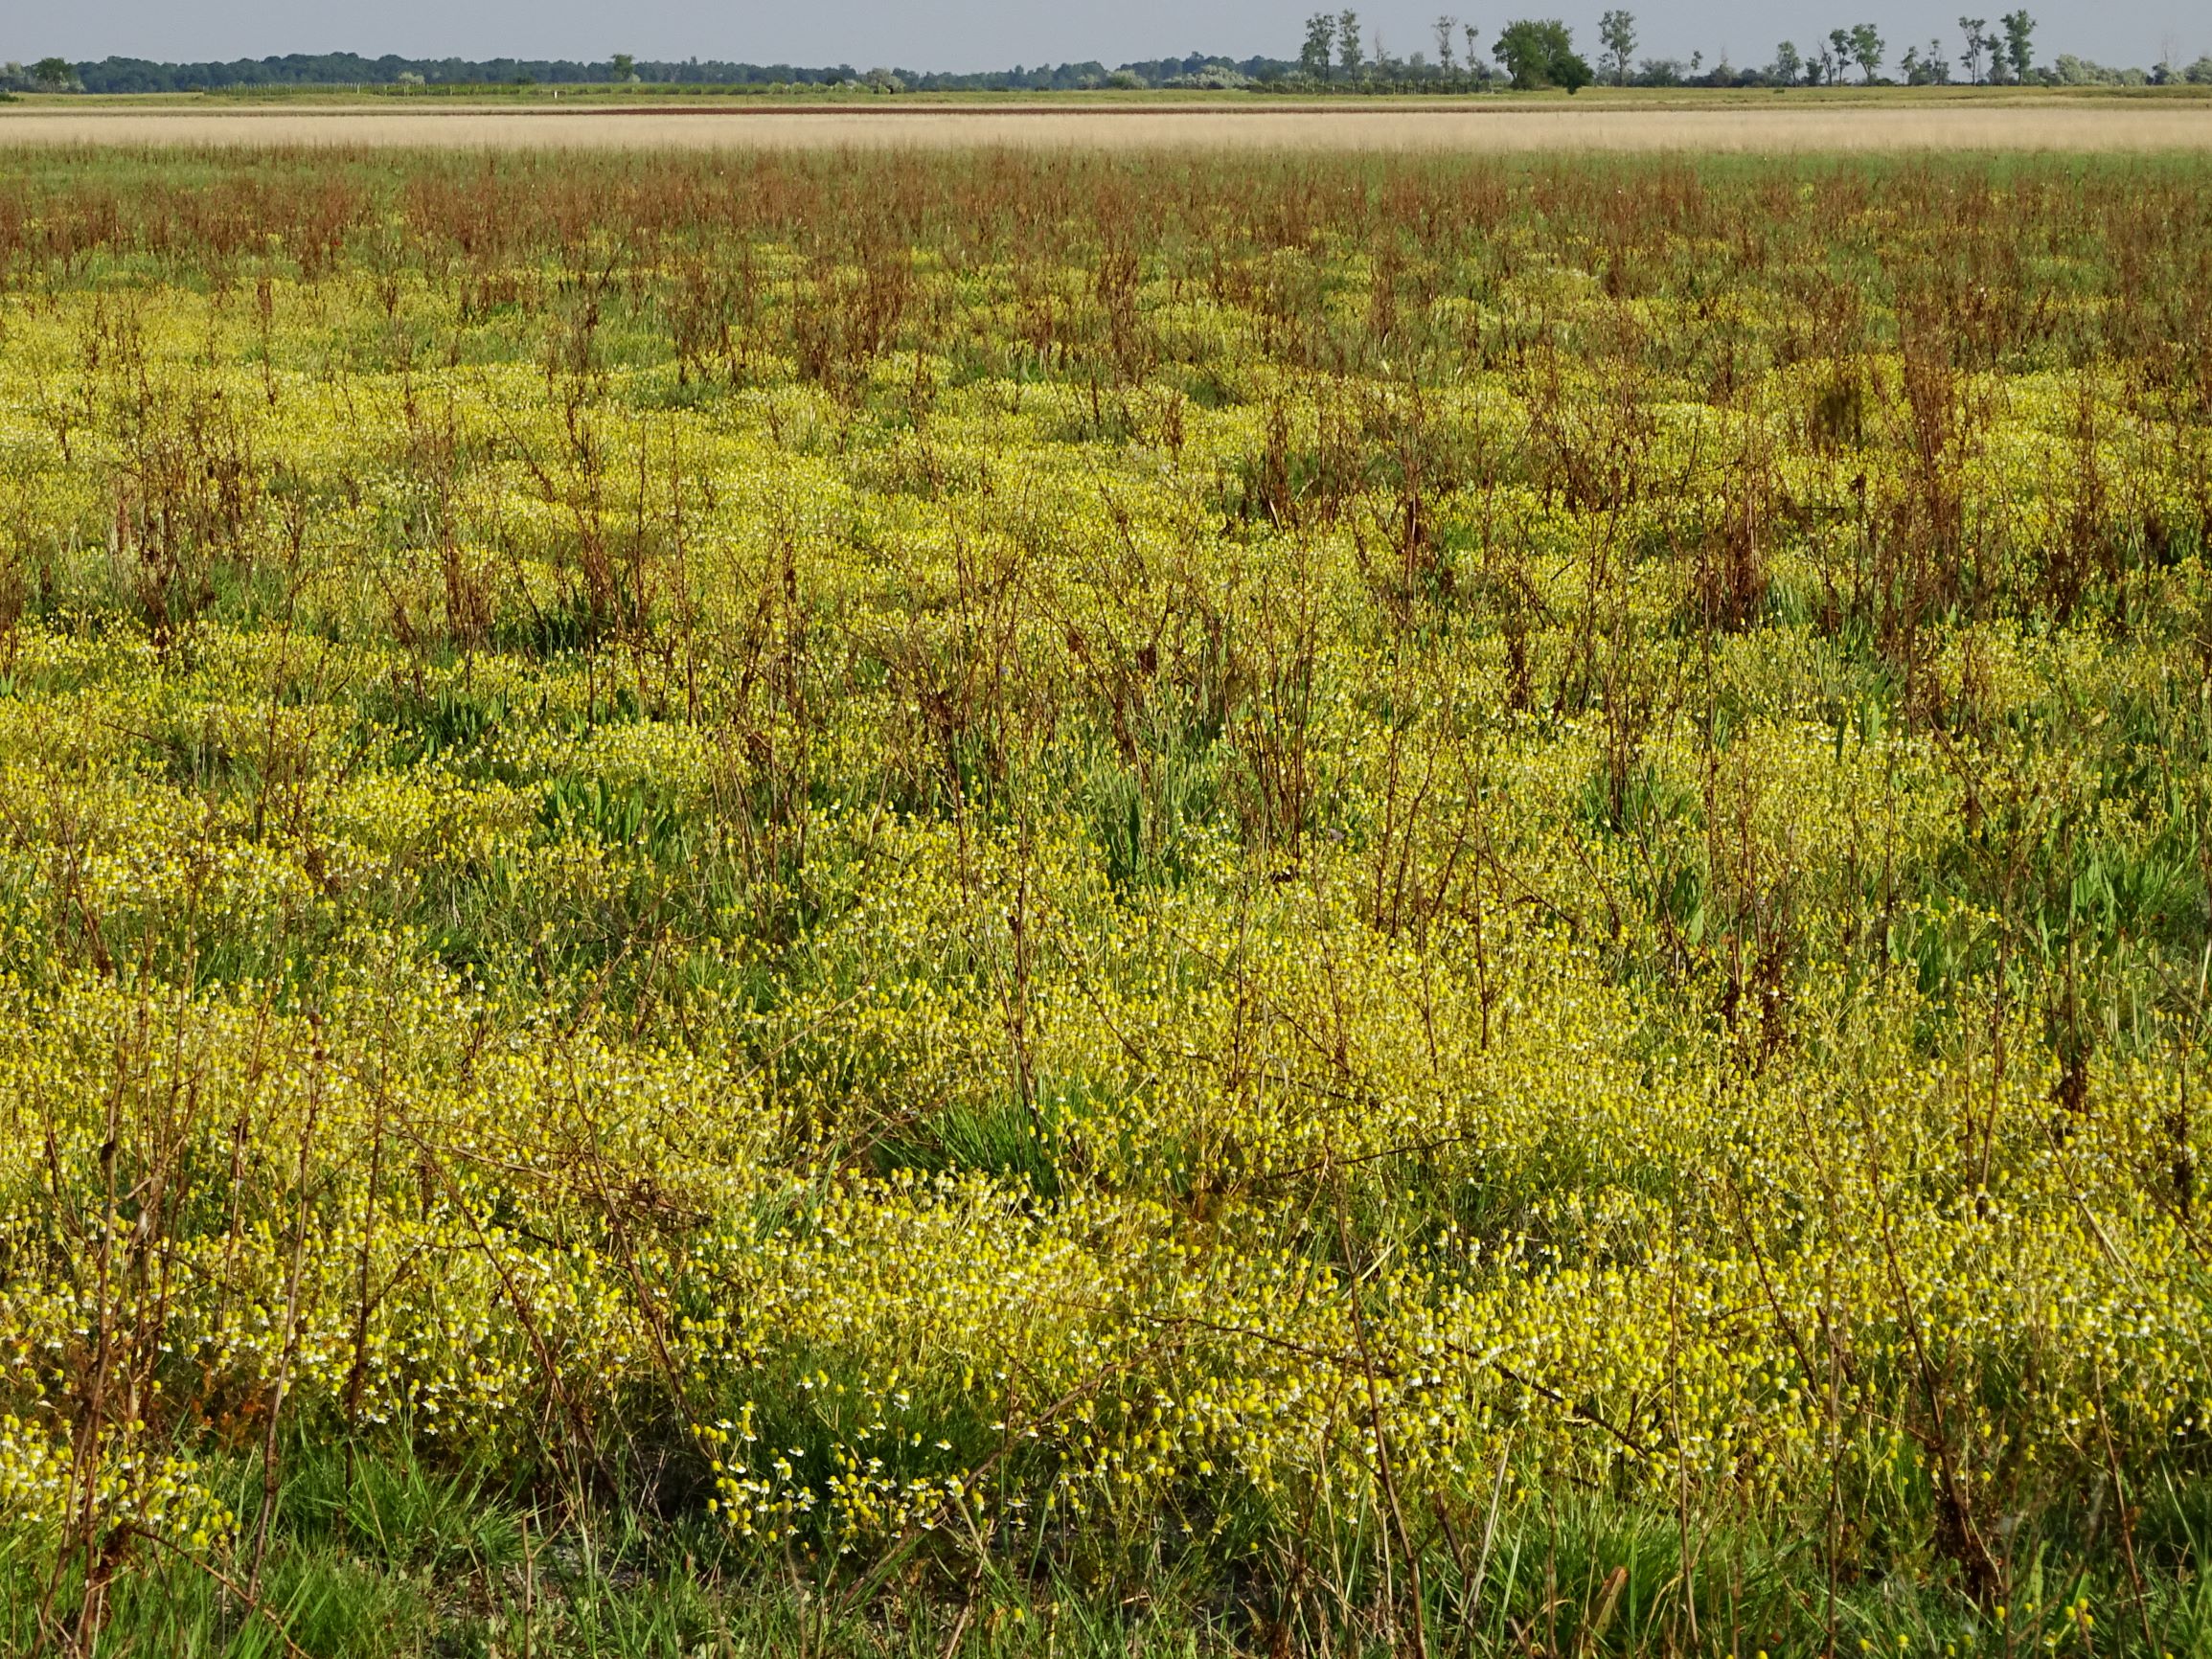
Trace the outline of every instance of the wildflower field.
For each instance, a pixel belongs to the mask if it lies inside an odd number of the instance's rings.
[[[442,155],[312,151],[16,151],[0,194],[0,1650],[67,1653],[2025,1653],[2212,1652],[2212,1241],[2199,1173],[2212,912],[2212,163],[2190,157],[1481,158],[965,152]]]

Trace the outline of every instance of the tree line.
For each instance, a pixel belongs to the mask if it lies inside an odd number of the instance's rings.
[[[2184,67],[2164,60],[2152,70],[2109,68],[2064,53],[2039,66],[2034,43],[2037,21],[2023,9],[2002,14],[1994,27],[1988,18],[1958,16],[1955,58],[1948,55],[1944,35],[1905,45],[1894,61],[1895,76],[1881,73],[1891,62],[1891,43],[1873,23],[1839,26],[1803,50],[1792,40],[1780,41],[1768,65],[1739,69],[1722,60],[1707,70],[1699,53],[1686,64],[1672,58],[1635,58],[1637,41],[1635,14],[1623,10],[1607,11],[1600,23],[1608,80],[1619,85],[1840,85],[1857,79],[1860,84],[1946,85],[1950,84],[2037,85],[2212,83],[2212,55]]]
[[[1409,80],[1484,83],[1500,79],[1518,88],[1563,87],[1572,92],[1597,79],[1590,65],[1574,48],[1571,29],[1558,19],[1520,19],[1503,27],[1489,55],[1499,66],[1494,71],[1481,50],[1480,29],[1450,14],[1440,14],[1429,28],[1436,49],[1433,60],[1421,49],[1401,59],[1391,52],[1379,31],[1368,34],[1356,9],[1315,13],[1308,19],[1296,78],[1309,85],[1367,85]]]
[[[122,57],[77,62],[58,57],[0,68],[0,86],[18,91],[107,93],[185,93],[266,88],[543,85],[571,86],[645,85],[689,87],[853,86],[890,91],[1060,91],[1110,86],[1239,85],[1285,77],[1295,65],[1265,57],[1239,59],[1197,54],[1109,66],[1096,60],[957,73],[890,68],[858,69],[848,63],[815,66],[699,59],[652,60],[619,52],[600,60],[376,57],[336,53],[287,55],[222,61],[171,62]]]
[[[1592,82],[1644,87],[1882,84],[2212,84],[2212,55],[2184,67],[2166,61],[2150,70],[2110,68],[2064,53],[2039,66],[2035,53],[2036,20],[2022,8],[1996,19],[1959,16],[1955,59],[1941,35],[1907,45],[1893,61],[1890,41],[1871,22],[1838,27],[1807,47],[1784,39],[1765,66],[1736,66],[1723,56],[1709,66],[1700,52],[1688,58],[1640,57],[1637,16],[1623,8],[1604,11],[1597,32],[1601,49],[1596,69],[1576,50],[1572,30],[1560,19],[1519,19],[1501,28],[1485,56],[1477,27],[1447,14],[1433,22],[1434,58],[1420,51],[1399,60],[1349,8],[1308,17],[1297,78],[1310,86],[1368,88],[1413,80],[1446,83],[1503,81],[1517,89],[1552,87],[1574,91]]]
[[[2036,63],[2035,20],[2023,8],[1995,20],[1960,15],[1955,42],[1941,35],[1905,45],[1893,59],[1890,43],[1871,22],[1839,27],[1804,47],[1784,39],[1764,66],[1661,57],[1639,57],[1638,18],[1627,9],[1607,10],[1600,18],[1596,65],[1577,49],[1572,29],[1561,19],[1514,19],[1487,42],[1478,26],[1447,13],[1435,17],[1421,47],[1402,56],[1353,9],[1311,13],[1296,58],[1191,55],[1106,65],[1097,60],[958,73],[704,60],[648,60],[617,52],[604,60],[369,57],[349,53],[297,54],[225,61],[170,62],[120,57],[76,63],[58,57],[0,66],[0,90],[106,93],[182,93],[260,88],[645,84],[695,88],[851,87],[881,91],[1059,91],[1119,87],[1191,87],[1257,90],[1477,90],[1496,86],[1577,89],[1594,83],[1648,87],[1881,84],[2212,84],[2212,55],[2182,67],[2165,61],[2151,69],[2110,68],[2066,54]]]

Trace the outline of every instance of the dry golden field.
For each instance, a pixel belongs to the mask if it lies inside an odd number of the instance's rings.
[[[50,104],[0,112],[0,143],[53,145],[370,145],[388,148],[1023,148],[1135,150],[1174,148],[1497,153],[1687,151],[1717,153],[1794,153],[1921,149],[2034,151],[2200,150],[2212,148],[2212,102],[2160,105],[2118,102],[1729,105],[1716,108],[1528,105],[1496,101],[1458,107],[1146,105],[824,107],[573,109],[500,106],[216,108],[108,104],[61,109]]]

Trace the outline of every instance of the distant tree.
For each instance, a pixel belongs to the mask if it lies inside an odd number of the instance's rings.
[[[1636,44],[1635,19],[1633,13],[1624,10],[1608,10],[1601,18],[1599,33],[1614,70],[1616,84],[1627,85],[1630,60]]]
[[[2032,72],[2032,36],[2035,27],[2034,19],[2023,9],[2003,15],[1999,21],[2004,33],[2005,52],[2016,81],[2025,82]]]
[[[1804,72],[1805,63],[1793,42],[1785,40],[1778,45],[1770,72],[1774,80],[1785,85],[1794,83]]]
[[[1872,84],[1885,52],[1885,42],[1872,23],[1862,23],[1850,30],[1850,57],[1860,66],[1866,84]]]
[[[1963,59],[1968,71],[1971,83],[1978,84],[1980,80],[1979,63],[1982,50],[1982,33],[1987,20],[1971,18],[1962,15],[1957,21],[1964,42]]]
[[[1848,29],[1839,28],[1832,31],[1829,36],[1829,51],[1824,60],[1828,67],[1828,79],[1831,84],[1839,84],[1851,60],[1851,34]]]
[[[1927,56],[1924,61],[1932,84],[1949,84],[1950,80],[1950,65],[1941,55],[1940,39],[1932,36],[1928,44]]]
[[[1308,19],[1304,43],[1301,49],[1300,63],[1305,72],[1316,80],[1326,80],[1329,74],[1334,40],[1335,17],[1328,12],[1316,12]]]
[[[1340,12],[1337,21],[1337,45],[1338,62],[1348,79],[1358,75],[1364,60],[1359,20],[1356,10],[1346,9]]]
[[[74,67],[68,60],[59,57],[50,57],[34,63],[31,71],[34,81],[44,90],[57,92],[66,90],[75,80]]]
[[[1506,24],[1494,47],[1494,56],[1507,72],[1513,87],[1522,89],[1548,84],[1543,75],[1549,60],[1539,41],[1539,25],[1525,20]]]
[[[1595,79],[1588,64],[1573,49],[1571,32],[1561,20],[1522,20],[1506,24],[1494,48],[1494,56],[1507,71],[1515,87],[1522,90],[1558,85],[1573,93]]]
[[[1448,14],[1440,14],[1433,22],[1432,27],[1437,44],[1439,68],[1448,76],[1454,68],[1454,38],[1458,29],[1458,19]]]
[[[612,55],[611,60],[614,80],[618,82],[627,82],[631,79],[634,72],[634,56],[627,53],[617,53]]]
[[[1476,25],[1466,23],[1461,26],[1465,48],[1465,61],[1471,74],[1478,72],[1480,60],[1478,51],[1479,34]]]

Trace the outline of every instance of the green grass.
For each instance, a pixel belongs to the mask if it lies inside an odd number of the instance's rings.
[[[1570,1491],[1533,1505],[1477,1506],[1423,1562],[1422,1631],[1406,1596],[1392,1622],[1377,1590],[1388,1545],[1367,1525],[1322,1534],[1286,1572],[1223,1579],[1189,1540],[1158,1538],[1142,1589],[1011,1549],[974,1555],[923,1546],[876,1581],[801,1550],[769,1559],[735,1553],[719,1531],[582,1495],[525,1505],[502,1470],[434,1470],[409,1457],[324,1445],[289,1446],[260,1593],[248,1602],[236,1560],[221,1568],[145,1545],[113,1585],[90,1656],[147,1654],[239,1659],[299,1650],[327,1659],[483,1659],[529,1651],[548,1659],[807,1653],[825,1659],[959,1654],[990,1659],[1051,1650],[1077,1659],[1292,1651],[1378,1656],[1404,1652],[1580,1654],[2029,1654],[2212,1653],[2212,1593],[2202,1574],[2207,1501],[2201,1487],[2166,1487],[2144,1501],[2134,1528],[2151,1594],[2138,1604],[2119,1561],[2085,1571],[2064,1539],[2015,1539],[2025,1566],[2004,1605],[1982,1604],[1901,1559],[1892,1571],[1826,1579],[1816,1539],[1699,1525],[1676,1512]],[[34,1649],[47,1584],[14,1557],[0,1563],[0,1639],[11,1652]],[[231,1477],[247,1530],[255,1524],[260,1466],[238,1462]],[[81,1584],[65,1577],[47,1604],[55,1627],[71,1629]]]

